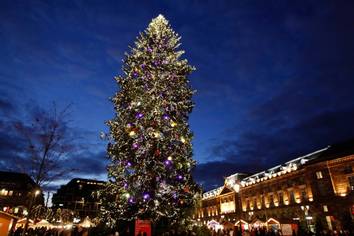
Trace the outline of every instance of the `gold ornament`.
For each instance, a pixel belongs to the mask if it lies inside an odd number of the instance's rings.
[[[161,136],[160,132],[155,131],[153,134],[154,138],[159,138]]]
[[[177,123],[173,121],[170,122],[171,127],[173,127],[177,126]]]
[[[176,165],[177,169],[182,169],[183,167],[184,166],[180,163],[179,163]]]
[[[180,140],[182,143],[186,143],[186,139],[182,136],[180,139]]]
[[[136,134],[137,133],[133,130],[129,132],[129,136],[132,137],[134,137]]]

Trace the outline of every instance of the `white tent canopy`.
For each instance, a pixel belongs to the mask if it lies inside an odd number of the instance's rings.
[[[51,228],[54,226],[46,220],[42,219],[42,220],[33,225],[33,227],[42,227]]]
[[[84,219],[85,220],[78,225],[85,228],[93,227],[96,225],[91,221],[89,217],[88,216]]]

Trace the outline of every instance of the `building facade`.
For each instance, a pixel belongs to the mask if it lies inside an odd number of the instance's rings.
[[[12,172],[8,172],[0,171],[0,210],[9,213],[17,215],[27,214],[29,205],[31,203],[35,205],[42,204],[43,206],[44,199],[42,194],[38,185],[37,186],[31,177],[26,174],[22,173]]]
[[[94,218],[99,214],[100,208],[101,203],[99,197],[99,192],[104,186],[105,182],[101,181],[86,179],[74,178],[65,185],[62,185],[53,196],[52,201],[54,210],[59,208],[71,210],[78,216],[82,219],[86,217]]]
[[[205,193],[203,195],[201,207],[196,211],[195,218],[201,223],[206,224],[211,221],[236,223],[242,221],[253,222],[259,219],[262,223],[270,219],[276,219],[280,222],[297,222],[312,230],[319,221],[326,229],[340,229],[348,227],[344,224],[352,222],[354,210],[354,144],[345,144],[335,145],[295,159],[261,172],[245,177],[236,174],[226,178],[224,186]]]

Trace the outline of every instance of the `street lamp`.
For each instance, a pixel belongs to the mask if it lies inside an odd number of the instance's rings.
[[[303,205],[302,204],[301,209],[304,213],[304,218],[306,225],[306,229],[309,230],[308,219],[308,212],[310,207],[309,206],[309,205]]]
[[[309,206],[308,205],[304,206],[302,204],[301,209],[303,212],[304,210],[306,217],[308,214]]]
[[[29,220],[30,216],[31,218],[33,205],[35,201],[35,198],[42,192],[38,189],[37,188],[34,192],[30,192],[31,195],[34,195],[32,196],[31,196],[30,200],[28,208],[28,214],[26,216],[26,221],[24,229],[22,234],[23,236],[26,235],[27,230],[28,228]]]

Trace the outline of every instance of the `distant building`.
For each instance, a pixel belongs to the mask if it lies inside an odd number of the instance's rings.
[[[263,222],[265,226],[285,222],[291,222],[304,225],[313,230],[316,222],[321,221],[326,229],[339,229],[344,227],[345,222],[352,222],[354,211],[354,142],[331,146],[295,159],[261,172],[245,177],[236,174],[226,178],[224,186],[204,193],[201,206],[193,217],[201,224],[207,224],[211,222],[239,224],[243,227],[252,227],[252,221],[256,226]]]
[[[35,184],[31,177],[26,174],[22,173],[12,172],[8,172],[0,171],[0,210],[18,215],[21,215],[22,213],[26,214],[29,205],[32,200],[32,204],[43,204],[44,200],[42,194],[38,194],[40,190],[39,186]]]
[[[69,209],[75,212],[82,219],[87,216],[94,218],[98,215],[100,208],[99,190],[103,188],[105,182],[103,181],[92,180],[88,179],[74,178],[65,185],[62,185],[53,196],[52,201],[54,210],[58,208],[65,209]]]

